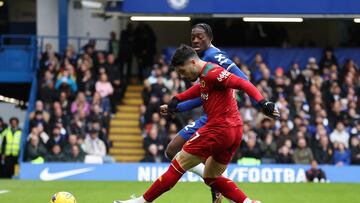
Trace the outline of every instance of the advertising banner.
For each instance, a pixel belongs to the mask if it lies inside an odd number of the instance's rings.
[[[167,163],[160,164],[148,163],[131,163],[99,164],[64,163],[54,163],[38,164],[22,163],[20,167],[20,179],[31,180],[53,181],[58,180],[78,180],[111,181],[154,181],[169,168]],[[223,175],[237,182],[280,182],[285,183],[306,182],[306,177],[305,172],[311,167],[306,165],[271,165],[249,166],[241,166],[234,164],[230,164]],[[338,166],[319,166],[324,170],[329,182],[347,182],[360,183],[360,166],[347,166],[339,167]],[[188,172],[182,177],[181,181],[186,182],[191,182],[202,181],[200,177],[195,174]]]

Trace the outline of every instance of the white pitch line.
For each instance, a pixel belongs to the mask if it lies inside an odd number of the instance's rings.
[[[0,190],[0,194],[4,194],[10,192],[9,190]]]

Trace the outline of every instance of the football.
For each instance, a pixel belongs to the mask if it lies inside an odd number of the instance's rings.
[[[75,203],[77,202],[75,198],[71,193],[67,192],[59,192],[55,194],[51,197],[50,203]]]

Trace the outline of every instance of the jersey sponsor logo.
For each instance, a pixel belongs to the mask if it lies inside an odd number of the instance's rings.
[[[167,0],[169,6],[174,9],[177,10],[181,10],[185,8],[185,6],[186,8],[189,2],[189,0]]]
[[[207,94],[209,93],[201,93],[201,99],[206,100],[208,100],[209,95]]]
[[[217,78],[218,81],[220,82],[229,77],[230,74],[231,73],[225,70],[223,70],[219,75]]]
[[[216,58],[219,64],[220,65],[221,65],[227,62],[228,61],[227,57],[220,53],[221,54],[216,55],[215,58],[215,60]]]
[[[203,88],[207,85],[206,84],[204,80],[200,80],[200,87]]]

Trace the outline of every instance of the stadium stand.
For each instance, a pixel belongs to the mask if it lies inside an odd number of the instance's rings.
[[[133,36],[123,35],[127,38],[117,41],[115,35],[108,41],[109,51],[97,51],[95,40],[90,40],[77,54],[74,47],[70,44],[64,53],[56,53],[50,44],[46,45],[39,62],[37,100],[34,111],[29,114],[29,134],[25,148],[24,160],[35,162],[52,161],[87,162],[112,162],[113,158],[121,162],[164,162],[169,161],[164,156],[164,150],[171,139],[176,135],[177,131],[197,118],[201,114],[201,109],[185,112],[176,117],[161,118],[159,114],[159,106],[168,102],[173,95],[186,89],[192,85],[180,79],[177,73],[169,68],[168,61],[170,51],[166,52],[153,63],[148,62],[155,52],[153,46],[141,46],[130,39],[138,37],[134,32]],[[250,48],[241,49],[231,48],[226,50],[232,56],[233,60],[260,90],[266,96],[275,101],[281,113],[281,120],[274,122],[260,114],[249,98],[241,92],[238,92],[238,102],[244,121],[244,140],[232,161],[241,164],[253,159],[266,163],[298,163],[309,164],[314,159],[320,164],[330,164],[343,165],[360,163],[360,98],[360,71],[355,61],[347,57],[350,56],[357,60],[357,52],[343,49],[325,49],[321,57],[321,48],[298,49]],[[127,82],[133,83],[128,71],[123,76],[124,60],[128,69],[134,55],[138,61],[145,57],[147,61],[142,66],[137,78],[145,78],[143,84],[131,85],[126,86]],[[121,47],[134,47],[131,56],[121,56]],[[155,40],[152,32],[145,27],[137,33],[145,32]],[[147,49],[151,56],[141,56],[142,49]],[[286,49],[286,60],[282,55]]]
[[[272,121],[260,114],[247,95],[238,91],[238,102],[244,121],[244,132],[243,141],[232,162],[245,163],[249,158],[259,160],[263,163],[285,163],[310,164],[314,158],[319,164],[330,164],[343,165],[359,163],[360,109],[360,72],[359,68],[352,59],[348,59],[344,64],[338,64],[337,59],[331,49],[326,49],[320,61],[316,61],[315,57],[309,57],[306,65],[302,67],[296,62],[289,67],[277,67],[273,72],[263,60],[261,54],[255,54],[251,64],[242,63],[241,57],[234,56],[233,60],[248,76],[265,95],[275,101],[281,113],[281,119],[277,121]],[[141,125],[143,130],[145,157],[142,161],[161,162],[165,160],[163,153],[169,141],[175,136],[177,131],[197,117],[195,112],[168,119],[160,118],[158,113],[160,104],[166,103],[172,95],[182,91],[190,85],[179,79],[177,73],[169,69],[164,58],[160,58],[155,64],[150,76],[144,82],[143,98],[144,104],[141,108]],[[294,62],[297,56],[295,54],[293,59],[286,59]]]

